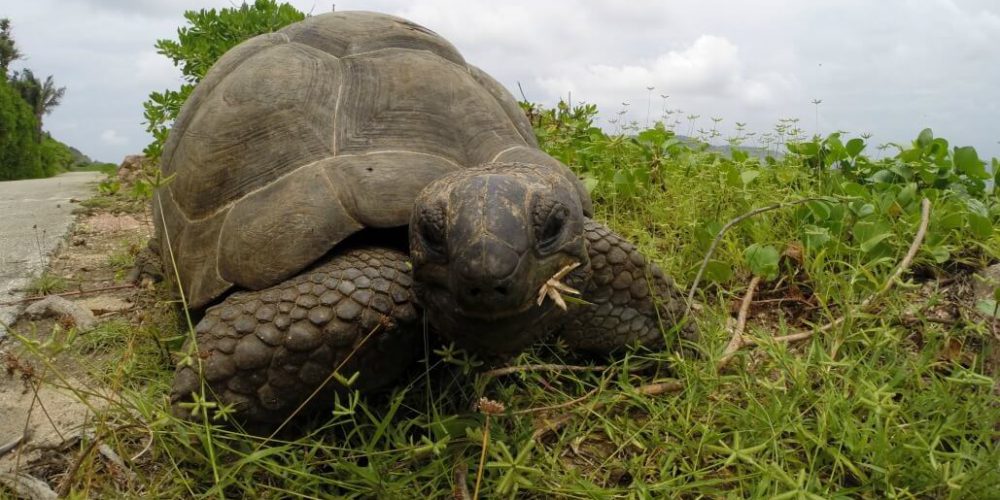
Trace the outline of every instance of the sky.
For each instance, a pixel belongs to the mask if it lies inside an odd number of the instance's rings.
[[[548,106],[562,98],[595,103],[601,112],[600,125],[613,132],[624,109],[624,121],[655,122],[668,110],[682,117],[678,132],[711,128],[716,117],[724,138],[738,121],[759,134],[773,130],[780,119],[798,118],[797,126],[807,134],[843,131],[854,136],[870,132],[872,143],[908,143],[926,126],[955,145],[974,145],[983,157],[1000,156],[1000,3],[995,0],[762,0],[753,1],[583,0],[336,0],[336,10],[374,10],[405,17],[438,33],[455,45],[467,60],[493,75],[513,93]],[[142,103],[151,91],[180,87],[180,72],[153,48],[156,39],[175,38],[184,10],[233,6],[229,0],[0,0],[0,16],[12,20],[15,41],[27,57],[13,68],[29,67],[39,76],[53,75],[58,85],[67,87],[62,104],[43,120],[51,134],[97,160],[118,163],[126,155],[140,152],[150,139],[143,129]],[[332,9],[331,1],[291,0],[300,11],[319,15]]]

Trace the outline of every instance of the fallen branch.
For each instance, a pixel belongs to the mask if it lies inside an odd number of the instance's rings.
[[[799,205],[813,201],[832,201],[828,198],[818,197],[813,197],[794,201],[778,203],[756,209],[741,215],[729,221],[719,232],[713,240],[699,268],[694,280],[691,285],[687,298],[687,308],[686,313],[690,313],[694,300],[694,295],[708,265],[716,249],[725,233],[734,226],[744,220],[757,215],[782,208]]]
[[[30,436],[30,432],[26,430],[21,436],[1,446],[0,447],[0,457],[2,457],[8,453],[15,449],[23,443],[28,441]]]
[[[134,288],[137,286],[133,284],[126,284],[124,285],[118,285],[85,290],[81,290],[43,295],[26,297],[20,299],[4,302],[0,302],[0,306],[7,306],[20,304],[44,299],[53,296],[68,297],[115,290]]]
[[[891,289],[904,272],[909,268],[919,249],[925,237],[929,223],[931,204],[929,200],[924,198],[921,203],[921,220],[916,234],[907,252],[893,273],[880,289],[870,295],[856,308],[858,312],[864,312],[879,298]],[[846,319],[847,315],[843,315],[838,318],[818,328],[784,336],[769,338],[767,342],[792,342],[807,339],[818,333],[826,332],[842,324]],[[754,339],[745,339],[743,345],[747,346],[761,343]]]
[[[752,302],[755,291],[761,281],[761,277],[754,275],[750,282],[747,290],[743,298],[731,339],[717,363],[717,370],[723,369],[735,355],[738,350],[744,345],[743,333],[745,330],[749,309]]]

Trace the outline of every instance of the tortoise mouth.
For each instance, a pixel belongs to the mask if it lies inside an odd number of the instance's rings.
[[[561,311],[548,301],[540,306],[534,300],[529,300],[515,308],[488,310],[463,308],[446,288],[428,287],[421,296],[424,307],[432,326],[440,332],[442,336],[454,342],[463,348],[492,357],[515,354],[544,337],[551,328],[556,323]]]

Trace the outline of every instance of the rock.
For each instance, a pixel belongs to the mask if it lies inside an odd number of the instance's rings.
[[[124,186],[131,186],[140,176],[147,161],[145,155],[127,155],[117,169],[117,176],[120,183]]]
[[[97,296],[76,301],[75,304],[84,308],[88,309],[95,315],[120,312],[130,309],[132,305],[130,302],[114,296]]]
[[[40,319],[48,317],[60,318],[65,317],[70,317],[78,332],[84,332],[93,328],[96,324],[96,319],[94,315],[91,311],[60,296],[50,296],[32,304],[25,309],[23,314],[30,319]]]

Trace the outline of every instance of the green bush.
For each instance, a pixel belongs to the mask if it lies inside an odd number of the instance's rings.
[[[37,122],[33,112],[17,91],[4,80],[0,80],[0,180],[7,180],[40,177],[46,175],[41,159],[40,146],[37,140]]]
[[[171,59],[176,67],[180,67],[185,83],[178,89],[151,93],[148,100],[143,104],[146,129],[155,138],[144,150],[144,154],[153,161],[158,159],[174,120],[196,84],[201,80],[215,62],[229,49],[250,38],[262,34],[276,31],[287,25],[304,19],[305,15],[287,3],[279,4],[274,0],[257,0],[251,5],[244,3],[237,8],[213,9],[185,12],[184,16],[189,26],[179,28],[177,40],[158,40],[155,45],[159,53]]]

